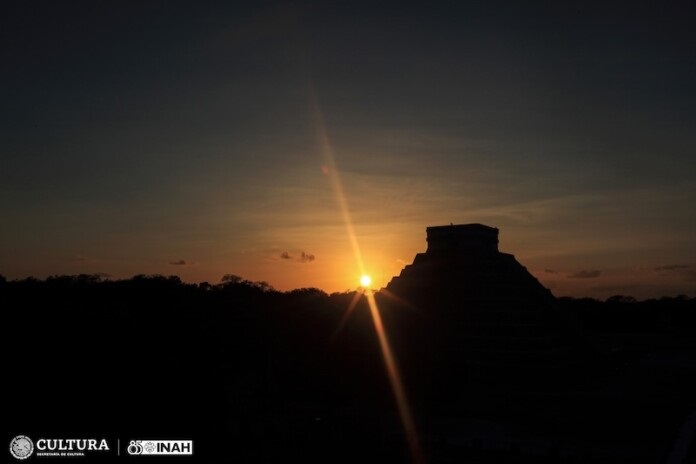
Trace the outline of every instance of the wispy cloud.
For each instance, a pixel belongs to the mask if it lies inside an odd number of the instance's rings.
[[[296,257],[292,255],[287,251],[282,251],[279,256],[281,260],[285,260],[298,262],[303,263],[307,263],[311,262],[315,260],[315,255],[310,253],[306,253],[305,251],[300,251],[300,254]]]
[[[598,270],[582,270],[575,273],[568,275],[569,278],[586,278],[584,279],[596,278],[600,276],[602,271]]]
[[[176,260],[178,261],[173,261],[169,262],[170,265],[179,266],[183,266],[187,265],[187,262],[184,260]]]
[[[680,278],[686,281],[692,282],[696,280],[696,269],[694,266],[682,264],[676,264],[674,265],[666,265],[655,267],[654,270],[658,275],[667,278]]]
[[[592,290],[603,292],[622,293],[626,294],[631,292],[645,288],[645,284],[611,284],[609,285],[602,285],[590,287],[591,291]]]
[[[685,265],[665,265],[663,266],[659,266],[654,268],[654,270],[658,272],[663,271],[667,271],[682,270],[687,269],[691,266]]]

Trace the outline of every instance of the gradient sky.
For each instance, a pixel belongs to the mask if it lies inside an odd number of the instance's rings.
[[[175,274],[190,282],[217,282],[227,272],[268,283],[281,290],[312,286],[331,292],[357,287],[359,274],[335,188],[338,176],[365,265],[379,288],[425,248],[425,226],[475,221],[500,228],[500,250],[511,253],[557,295],[604,297],[622,293],[642,298],[696,292],[696,15],[692,3],[618,6],[519,2],[425,2],[419,6],[349,2],[262,3],[242,7],[236,2],[50,2],[21,2],[2,13],[1,25],[0,200],[0,273],[9,279],[57,274],[103,273],[119,279],[141,273]]]

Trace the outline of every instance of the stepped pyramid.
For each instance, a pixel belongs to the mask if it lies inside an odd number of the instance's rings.
[[[416,307],[438,326],[434,333],[443,333],[440,350],[444,350],[447,358],[458,360],[447,369],[464,369],[469,374],[473,372],[493,372],[497,375],[528,375],[530,370],[547,373],[573,369],[587,357],[589,346],[572,320],[556,307],[553,295],[510,254],[498,252],[498,229],[480,224],[466,224],[430,227],[426,228],[428,248],[426,252],[417,254],[412,264],[406,266],[399,276],[392,278],[385,290]]]

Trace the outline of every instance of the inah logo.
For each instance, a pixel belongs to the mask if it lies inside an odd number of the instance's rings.
[[[28,458],[32,454],[34,449],[34,445],[32,441],[29,437],[23,435],[19,435],[12,439],[10,446],[10,452],[15,459],[23,460]]]
[[[131,440],[127,448],[127,452],[132,455],[193,455],[193,440]]]

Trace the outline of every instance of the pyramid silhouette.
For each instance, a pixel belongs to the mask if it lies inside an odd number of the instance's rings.
[[[554,296],[510,254],[498,252],[498,229],[480,224],[432,226],[426,229],[428,246],[426,252],[417,254],[412,264],[406,266],[399,275],[389,282],[385,291],[419,310],[430,324],[437,344],[437,358],[447,360],[449,377],[493,376],[521,381],[526,378],[534,378],[544,382],[550,376],[557,379],[562,371],[573,371],[589,357],[592,348],[573,319],[556,306]]]

